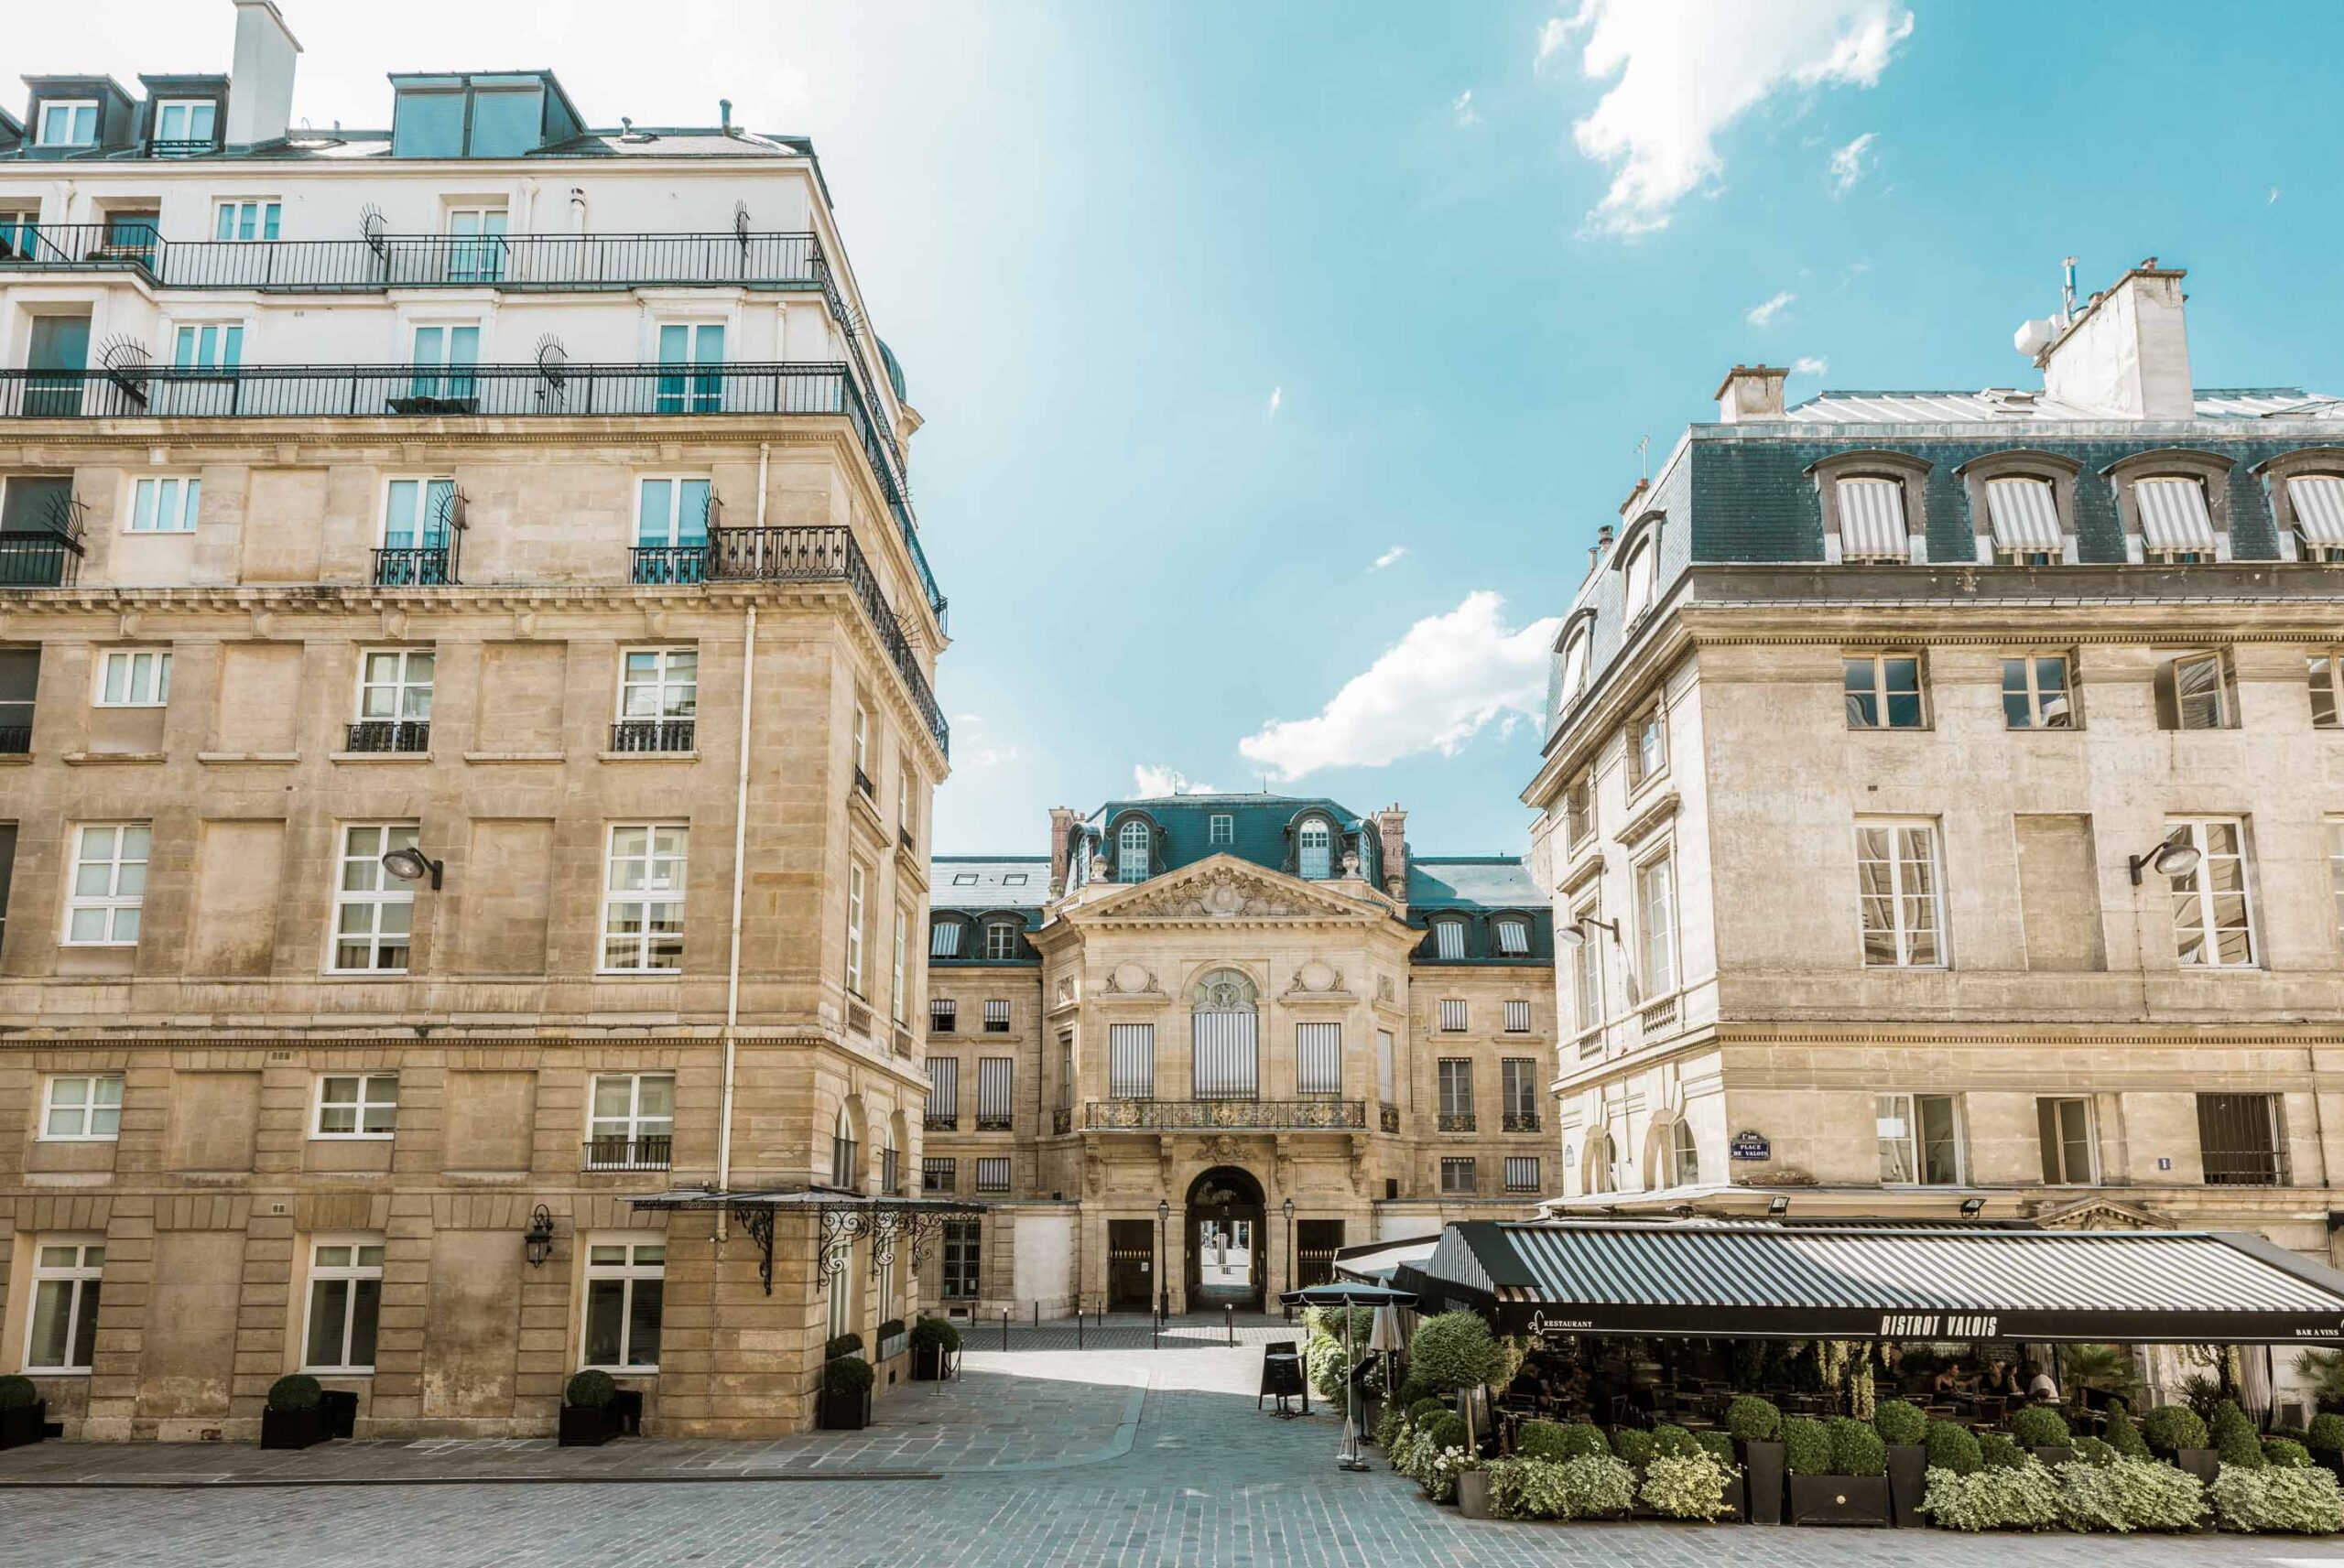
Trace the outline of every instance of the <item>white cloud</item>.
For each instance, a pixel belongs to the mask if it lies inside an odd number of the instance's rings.
[[[1463,91],[1452,103],[1451,112],[1456,124],[1461,127],[1469,127],[1481,123],[1481,115],[1473,106],[1473,92],[1470,89]]]
[[[963,765],[971,769],[985,769],[1017,760],[1019,753],[1016,746],[984,748],[964,760]]]
[[[1266,403],[1265,417],[1274,419],[1279,412],[1283,402],[1283,385],[1275,386]]]
[[[1221,793],[1213,784],[1194,783],[1176,770],[1145,764],[1135,764],[1134,768],[1134,784],[1135,797],[1157,798],[1181,795],[1209,795]]]
[[[977,726],[984,722],[980,715],[973,713],[959,713],[951,716],[951,722],[957,725]]]
[[[1790,368],[1792,374],[1821,376],[1829,373],[1829,363],[1826,358],[1815,356],[1802,356],[1793,361]]]
[[[1834,197],[1844,196],[1860,181],[1866,171],[1876,133],[1866,132],[1832,153],[1828,164]]]
[[[1589,232],[1629,237],[1666,226],[1677,201],[1717,178],[1723,168],[1714,140],[1730,123],[1778,92],[1840,84],[1872,87],[1914,25],[1899,0],[1770,0],[1769,4],[1713,5],[1705,0],[1583,0],[1574,18],[1548,20],[1539,35],[1538,59],[1542,63],[1583,32],[1580,69],[1586,78],[1611,83],[1592,111],[1574,123],[1574,139],[1581,155],[1612,168],[1612,183],[1586,222]]]
[[[2266,200],[2266,205],[2275,204],[2281,195],[2281,188],[2273,186],[2270,188]]]
[[[1395,545],[1377,557],[1373,563],[1372,569],[1382,569],[1398,561],[1408,554],[1406,546]]]
[[[1322,769],[1345,765],[1374,766],[1431,750],[1451,756],[1482,730],[1510,715],[1539,715],[1557,619],[1540,620],[1516,630],[1505,625],[1502,595],[1482,589],[1470,594],[1454,611],[1418,621],[1362,674],[1348,681],[1314,719],[1270,721],[1238,743],[1242,755],[1272,770],[1278,782],[1288,783]]]
[[[1782,291],[1745,312],[1745,319],[1751,326],[1763,329],[1771,325],[1774,320],[1796,297],[1792,291]]]

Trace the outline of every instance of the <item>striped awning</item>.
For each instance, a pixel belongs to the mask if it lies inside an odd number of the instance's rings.
[[[1694,1221],[1687,1223],[1588,1222],[1466,1222],[1449,1226],[1429,1260],[1397,1271],[1394,1282],[1428,1297],[1425,1310],[1468,1304],[1494,1318],[1501,1331],[1867,1339],[2288,1343],[2344,1339],[2344,1276],[2257,1237],[2232,1233],[2046,1230],[1951,1225],[1936,1227]]]
[[[2132,487],[2143,543],[2147,548],[2212,552],[2216,542],[2202,485],[2195,478],[2160,477],[2139,480]]]
[[[2289,496],[2295,511],[2297,527],[2306,542],[2319,546],[2344,546],[2344,477],[2321,474],[2295,476],[2288,481]]]
[[[1999,549],[2020,551],[2059,551],[2062,547],[2062,535],[2052,485],[2035,478],[2004,478],[1989,481],[1985,488],[1994,543]]]
[[[1836,489],[1842,557],[1883,557],[1904,559],[1908,550],[1901,481],[1875,478],[1849,478],[1837,481]]]

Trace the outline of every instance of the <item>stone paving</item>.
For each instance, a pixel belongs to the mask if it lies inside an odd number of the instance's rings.
[[[1515,1564],[1742,1568],[2078,1568],[2117,1565],[2344,1564],[2344,1543],[2231,1538],[1965,1537],[1932,1532],[1478,1522],[1429,1504],[1380,1462],[1356,1476],[1332,1468],[1338,1427],[1324,1411],[1289,1422],[1253,1411],[1258,1347],[1124,1348],[1058,1348],[1031,1331],[1008,1352],[971,1346],[963,1381],[940,1391],[916,1385],[881,1401],[878,1424],[863,1434],[814,1434],[766,1444],[616,1442],[600,1450],[561,1450],[541,1442],[335,1444],[293,1456],[218,1445],[38,1445],[1,1458],[0,1565],[85,1563],[421,1564],[836,1564],[842,1568],[1016,1564],[1209,1565],[1437,1564],[1443,1568],[1510,1568]],[[209,1479],[222,1475],[263,1482],[257,1488]],[[144,1487],[135,1499],[97,1482]]]

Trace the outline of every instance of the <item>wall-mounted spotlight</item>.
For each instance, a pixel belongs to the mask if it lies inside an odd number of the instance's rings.
[[[1986,1200],[1980,1196],[1972,1196],[1963,1200],[1959,1206],[1959,1212],[1964,1218],[1975,1218],[1980,1215],[1985,1206]]]
[[[1790,1205],[1790,1201],[1787,1196],[1778,1195],[1769,1199],[1766,1211],[1769,1217],[1780,1217],[1787,1214]]]
[[[386,851],[380,859],[384,868],[394,877],[404,881],[416,881],[429,877],[432,891],[440,891],[445,861],[427,857],[417,848],[406,847]]]
[[[2152,869],[2170,880],[2176,880],[2189,875],[2197,870],[2202,859],[2200,851],[2188,842],[2168,839],[2148,853],[2129,858],[2129,867],[2132,886],[2142,886],[2143,868]]]
[[[1607,930],[1615,945],[1621,941],[1620,923],[1616,921],[1608,921],[1588,916],[1569,925],[1557,927],[1556,936],[1564,946],[1574,948],[1582,946],[1589,938],[1585,927],[1598,927]]]

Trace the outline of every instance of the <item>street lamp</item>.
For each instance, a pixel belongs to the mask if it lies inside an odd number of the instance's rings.
[[[547,1206],[541,1204],[536,1206],[529,1226],[524,1234],[525,1252],[528,1263],[533,1268],[541,1266],[550,1257],[555,1233],[554,1222]]]
[[[433,891],[440,891],[445,861],[428,858],[417,848],[406,847],[386,851],[381,858],[381,863],[388,873],[402,881],[418,881],[428,876]]]
[[[1286,1280],[1286,1289],[1290,1291],[1298,1287],[1299,1283],[1297,1274],[1297,1247],[1294,1227],[1295,1206],[1290,1195],[1282,1202],[1282,1212],[1288,1236],[1289,1247],[1289,1263]],[[1287,1309],[1287,1322],[1292,1320],[1290,1305]]]
[[[2187,840],[2168,839],[2148,853],[2128,858],[2132,883],[2135,886],[2143,885],[2143,868],[2152,869],[2171,881],[2189,876],[2197,870],[2202,858],[2201,852]]]
[[[1170,1206],[1167,1199],[1159,1199],[1157,1209],[1159,1230],[1156,1267],[1159,1289],[1158,1319],[1160,1323],[1168,1320],[1168,1278],[1166,1272],[1166,1239]]]
[[[1588,939],[1587,927],[1598,927],[1607,930],[1615,945],[1622,939],[1618,921],[1607,921],[1590,916],[1583,916],[1569,925],[1557,927],[1556,938],[1568,947],[1576,948],[1582,946]]]

